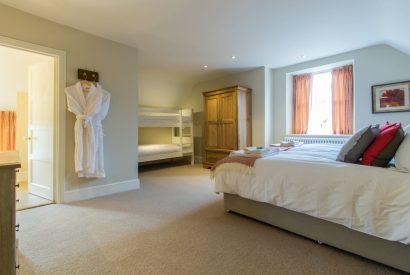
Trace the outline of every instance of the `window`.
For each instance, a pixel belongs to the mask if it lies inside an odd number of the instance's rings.
[[[308,127],[307,134],[314,135],[332,135],[332,97],[331,91],[332,77],[331,72],[326,72],[324,73],[314,74],[313,78],[310,102],[311,107],[309,113]]]
[[[340,67],[320,72],[293,76],[293,126],[292,134],[298,134],[321,135],[344,134],[353,134],[353,68],[351,64],[347,66]]]

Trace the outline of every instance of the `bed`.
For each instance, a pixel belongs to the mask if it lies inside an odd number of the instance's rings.
[[[148,144],[146,145],[138,145],[139,162],[144,162],[164,159],[177,158],[182,156],[181,148],[181,144]],[[188,148],[189,151],[191,144],[182,144],[182,149]]]
[[[410,273],[410,175],[396,171],[392,168],[367,167],[355,164],[350,164],[334,161],[341,145],[317,145],[313,144],[291,149],[263,159],[258,159],[252,169],[243,169],[230,165],[222,165],[214,171],[215,191],[224,193],[225,209],[257,219],[307,237],[391,266]]]
[[[138,144],[138,163],[145,163],[157,160],[162,160],[186,157],[190,157],[192,165],[194,162],[193,126],[193,113],[192,109],[174,109],[166,108],[144,107],[139,107],[139,115],[138,128],[169,128],[170,142],[169,144]]]

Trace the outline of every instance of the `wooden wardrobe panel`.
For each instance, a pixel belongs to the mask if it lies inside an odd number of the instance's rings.
[[[221,137],[220,144],[219,148],[229,150],[236,150],[237,148],[237,141],[236,134],[237,130],[236,129],[236,125],[232,123],[223,123],[221,126]]]
[[[234,92],[230,93],[221,94],[220,97],[220,117],[222,120],[222,122],[233,123],[235,118],[236,118],[236,93]]]
[[[208,122],[214,122],[216,123],[218,119],[219,101],[219,96],[217,95],[215,96],[211,96],[206,98],[205,107],[205,120]]]
[[[238,147],[237,140],[237,124],[236,126],[237,118],[237,107],[236,92],[231,92],[229,93],[221,94],[220,97],[220,132],[221,130],[219,147],[222,149],[234,150]]]
[[[218,125],[216,124],[209,123],[204,127],[206,127],[207,137],[208,137],[205,141],[205,147],[208,148],[218,148],[218,139],[219,133]]]
[[[217,95],[206,98],[205,105],[205,131],[204,129],[205,135],[209,138],[205,139],[205,144],[204,144],[206,148],[217,148],[218,146],[218,140],[220,133],[219,134],[220,131],[218,126],[219,120],[218,116],[219,106],[219,96]]]

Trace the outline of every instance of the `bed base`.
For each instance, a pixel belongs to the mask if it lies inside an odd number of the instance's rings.
[[[361,256],[401,270],[406,272],[410,272],[410,245],[406,245],[399,242],[390,241],[353,230],[341,225],[300,213],[266,203],[259,202],[247,199],[235,195],[224,193],[224,203],[225,211],[232,211],[289,231],[303,236],[316,241],[319,243],[323,243]]]

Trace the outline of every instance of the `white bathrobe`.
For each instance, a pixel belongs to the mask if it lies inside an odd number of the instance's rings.
[[[81,83],[79,82],[74,85],[66,88],[68,110],[76,115],[76,120],[74,128],[75,142],[75,150],[74,155],[75,169],[79,177],[105,177],[103,153],[103,133],[101,121],[105,118],[109,110],[110,94],[106,91],[102,89],[100,85],[95,86],[91,86],[89,92],[84,93]]]

